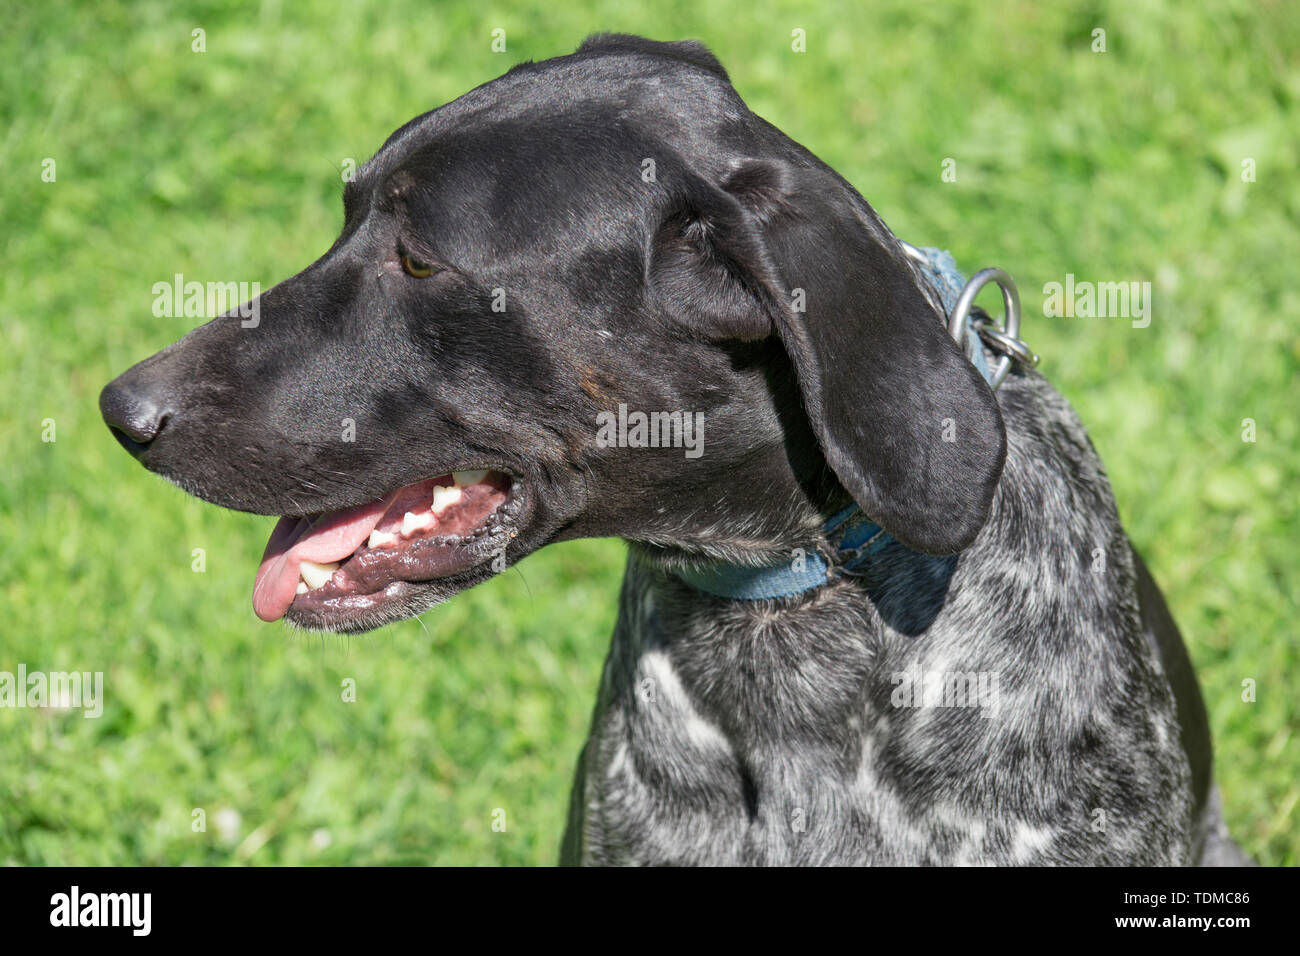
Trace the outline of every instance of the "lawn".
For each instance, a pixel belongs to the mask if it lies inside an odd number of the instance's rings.
[[[406,0],[245,4],[51,1],[10,10],[0,42],[0,338],[0,542],[0,671],[103,671],[104,714],[0,708],[0,864],[549,863],[556,857],[573,767],[586,730],[614,613],[625,547],[614,540],[556,545],[450,604],[363,638],[307,636],[255,620],[248,594],[272,519],[225,512],[188,498],[137,467],[102,427],[95,400],[104,382],[198,323],[153,315],[153,284],[173,278],[258,281],[265,290],[328,249],[341,223],[341,170],[368,157],[395,127],[520,62],[570,52],[589,31],[614,30],[708,42],[751,107],[821,156],[856,185],[902,238],[949,248],[967,271],[996,263],[1019,279],[1030,340],[1046,373],[1079,410],[1108,466],[1125,524],[1166,593],[1199,672],[1216,741],[1217,771],[1231,829],[1249,853],[1271,865],[1300,861],[1300,743],[1297,739],[1300,342],[1300,14],[1286,2],[919,3],[907,0],[832,5],[763,1],[434,3]],[[1076,280],[1151,282],[1151,320],[1044,316],[1045,284]],[[806,53],[792,50],[793,30],[804,30]],[[506,51],[493,52],[494,29],[505,30]]]

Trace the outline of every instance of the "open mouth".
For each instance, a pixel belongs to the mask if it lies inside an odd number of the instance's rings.
[[[383,498],[351,508],[302,517],[282,517],[270,537],[252,590],[255,614],[265,621],[275,621],[293,610],[319,619],[335,612],[365,612],[398,600],[412,582],[431,581],[464,572],[488,560],[513,537],[512,478],[499,470],[458,471],[402,487]]]

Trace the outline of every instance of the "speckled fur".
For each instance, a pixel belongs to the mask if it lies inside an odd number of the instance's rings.
[[[1074,413],[1037,373],[1013,375],[996,395],[945,330],[943,305],[867,200],[810,151],[747,109],[720,62],[702,45],[604,34],[567,56],[523,65],[400,128],[346,186],[341,236],[317,262],[260,296],[257,329],[222,315],[119,376],[101,393],[101,411],[120,442],[146,467],[217,505],[265,514],[312,518],[380,499],[418,479],[488,467],[512,476],[506,565],[558,540],[618,535],[633,543],[620,616],[574,795],[564,860],[594,863],[1239,863],[1212,795],[1209,729],[1189,659],[1157,586],[1122,531],[1103,469]],[[791,560],[798,549],[828,549],[822,524],[852,500],[896,542],[857,575],[796,598],[746,604],[695,593],[673,571],[705,559],[760,566]],[[461,569],[325,608],[295,601],[285,617],[297,625],[356,634],[420,612],[489,578],[500,569],[481,544]],[[615,447],[597,440],[596,423],[620,406],[703,416],[708,448],[696,459],[668,447]],[[997,693],[976,703],[897,700],[898,677],[973,675]],[[415,275],[404,249],[431,262],[428,275]],[[342,421],[356,423],[358,441],[337,439]]]
[[[1142,629],[1135,594],[1133,560],[1102,465],[1074,412],[1040,375],[1013,375],[998,393],[1008,436],[1008,455],[990,519],[971,548],[956,557],[928,557],[892,544],[863,574],[790,599],[742,603],[702,595],[665,571],[654,549],[633,548],[623,589],[621,608],[573,801],[565,861],[598,864],[1183,864],[1197,861],[1206,821],[1196,818],[1190,772],[1168,683]],[[1000,706],[992,717],[975,708],[900,708],[891,705],[892,673],[919,670],[996,673]]]

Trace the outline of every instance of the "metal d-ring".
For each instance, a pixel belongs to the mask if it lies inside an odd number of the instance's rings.
[[[986,268],[973,275],[963,288],[948,318],[948,332],[964,351],[974,347],[967,340],[967,324],[974,301],[981,289],[990,282],[996,282],[1001,289],[1005,312],[1004,324],[1001,329],[987,323],[976,324],[976,331],[982,339],[990,340],[995,350],[1002,353],[1002,358],[991,373],[990,388],[997,389],[1009,372],[1014,357],[1024,362],[1026,353],[1032,360],[1028,364],[1036,364],[1038,358],[1019,339],[1021,311],[1018,291],[1012,278],[1003,270],[996,268]]]
[[[990,321],[977,315],[972,321],[972,326],[983,341],[995,351],[1000,352],[1019,364],[1034,367],[1038,365],[1040,358],[1023,340],[1009,336]]]
[[[950,335],[973,362],[981,341],[1002,358],[991,374],[990,387],[996,389],[1003,382],[1013,362],[1032,367],[1038,364],[1039,358],[1019,336],[1021,310],[1018,291],[1012,278],[1001,269],[989,268],[977,273],[964,285],[947,319]],[[1002,292],[1005,314],[1003,328],[999,327],[982,314],[971,318],[971,312],[976,296],[989,281],[997,282]],[[936,264],[928,253],[938,250],[923,250],[903,240],[898,241],[907,255],[917,262],[932,284],[936,284],[936,273],[947,277],[947,270]],[[967,335],[967,322],[977,336]]]
[[[898,239],[899,243],[907,255],[922,265],[927,267],[930,263],[928,258],[919,248],[904,240]]]

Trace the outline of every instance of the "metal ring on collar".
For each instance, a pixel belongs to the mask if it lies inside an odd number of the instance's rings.
[[[1010,336],[990,322],[978,317],[971,322],[977,334],[995,351],[1002,353],[1020,364],[1034,367],[1038,365],[1040,359],[1024,341]]]
[[[967,349],[967,322],[976,296],[987,283],[996,282],[1001,289],[1005,312],[1004,326],[999,331],[1000,335],[1018,342],[1021,312],[1018,291],[1013,280],[1005,271],[997,268],[986,268],[973,275],[963,289],[948,318],[948,331],[962,349]],[[1012,361],[1011,354],[1005,354],[992,372],[990,387],[996,390],[1009,372]],[[995,327],[985,326],[989,330]]]
[[[899,239],[898,241],[906,254],[914,260],[923,265],[929,265],[929,260],[925,254],[916,246],[904,240]]]

